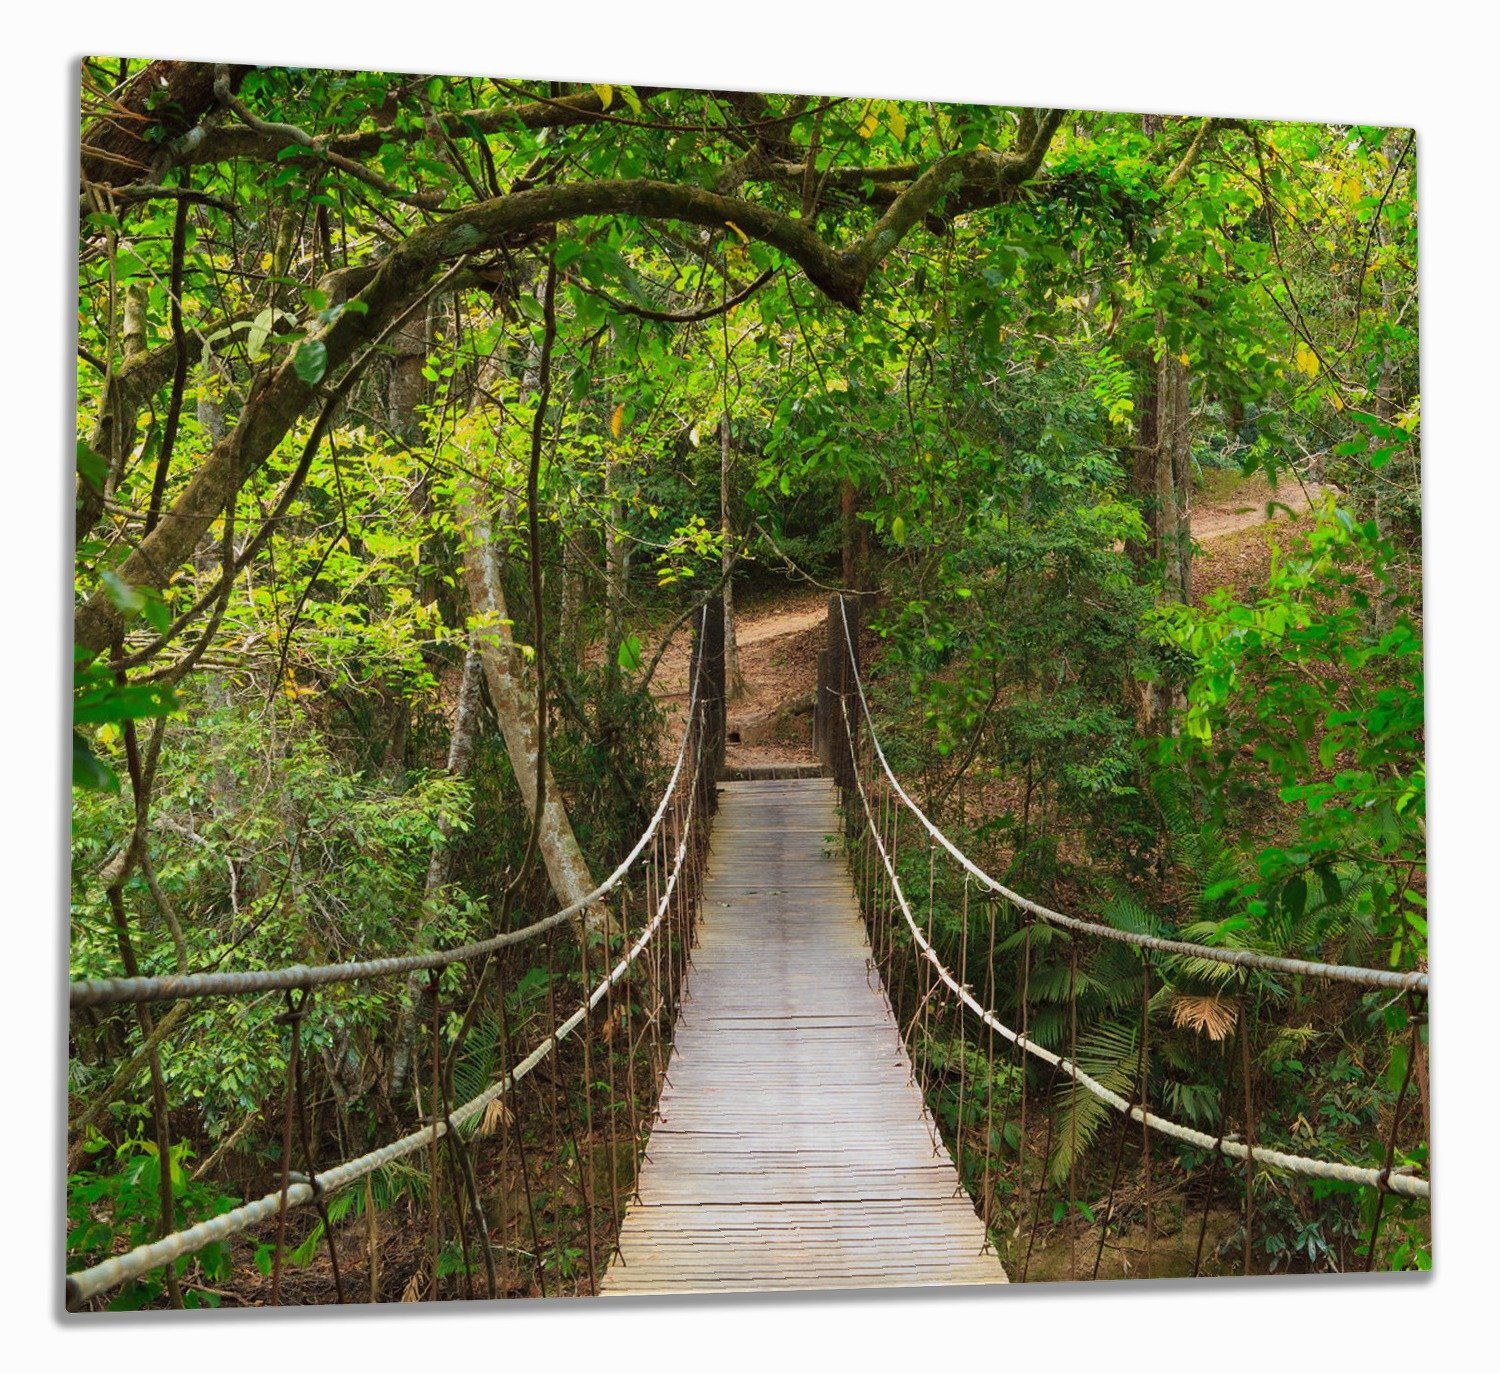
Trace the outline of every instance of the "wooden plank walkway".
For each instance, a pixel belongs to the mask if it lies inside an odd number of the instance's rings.
[[[911,1077],[910,1063],[876,971],[839,844],[833,783],[825,778],[738,781],[723,784],[693,958],[657,1118],[617,1254],[601,1285],[606,1294],[999,1283],[1007,1279]]]

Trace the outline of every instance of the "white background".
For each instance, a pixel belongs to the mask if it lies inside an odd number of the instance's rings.
[[[1495,934],[1500,848],[1494,829],[1496,652],[1496,203],[1495,34],[1478,6],[1150,3],[919,4],[701,3],[402,3],[20,5],[11,13],[0,109],[0,185],[5,191],[0,317],[5,406],[0,438],[0,614],[3,624],[0,808],[4,884],[1,1214],[5,1353],[30,1370],[39,1358],[109,1369],[197,1364],[217,1370],[392,1368],[603,1370],[674,1367],[989,1370],[1296,1368],[1469,1368],[1493,1331],[1500,1139],[1491,1133],[1500,1057],[1494,1050],[1500,990]],[[1419,132],[1433,946],[1438,1273],[1428,1281],[1332,1279],[1035,1287],[998,1293],[509,1305],[417,1310],[96,1319],[62,1317],[60,1133],[66,880],[66,681],[70,608],[76,154],[75,62],[82,52],[721,87],[1413,125]]]

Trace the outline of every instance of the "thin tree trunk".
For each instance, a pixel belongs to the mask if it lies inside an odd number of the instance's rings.
[[[725,662],[725,700],[734,700],[743,694],[746,686],[740,669],[736,634],[731,571],[734,561],[734,536],[730,505],[731,435],[727,409],[720,423],[720,502],[723,585]]]
[[[618,653],[624,635],[625,600],[629,566],[629,545],[623,534],[624,503],[618,487],[619,477],[619,459],[611,458],[607,461],[605,474],[607,505],[607,519],[604,533],[606,626],[605,643],[605,666],[610,685],[614,685],[618,662]]]
[[[1154,466],[1155,470],[1154,551],[1161,569],[1163,591],[1168,600],[1185,604],[1189,600],[1191,543],[1191,458],[1188,366],[1168,350],[1158,363],[1155,391],[1156,408]],[[1176,684],[1166,677],[1153,684],[1150,692],[1148,732],[1157,735],[1168,729],[1172,707],[1180,703],[1181,693]]]
[[[567,662],[575,664],[581,662],[583,649],[583,607],[585,602],[584,563],[574,546],[574,536],[564,535],[560,542],[561,576],[558,646],[558,657]]]
[[[1160,425],[1159,468],[1171,491],[1170,507],[1163,511],[1160,534],[1163,565],[1168,594],[1172,599],[1185,603],[1190,599],[1191,577],[1191,516],[1192,500],[1190,382],[1188,366],[1177,356],[1169,353],[1164,357],[1165,381],[1162,387],[1163,399],[1170,398],[1170,408]]]
[[[1384,425],[1390,425],[1393,416],[1394,366],[1389,342],[1382,338],[1380,364],[1374,400],[1376,419]],[[1377,475],[1374,479],[1373,511],[1377,534],[1383,540],[1389,538],[1388,484]],[[1383,582],[1374,602],[1374,621],[1376,633],[1383,635],[1390,627],[1394,614],[1394,595],[1392,587]],[[1392,295],[1388,273],[1382,268],[1379,279],[1382,312],[1386,321],[1391,318]],[[1378,245],[1383,249],[1389,241],[1384,219],[1377,218],[1376,232]],[[1373,435],[1368,446],[1373,449],[1378,442]]]
[[[1127,540],[1125,550],[1127,555],[1138,569],[1144,569],[1150,560],[1157,542],[1159,526],[1156,487],[1157,455],[1160,440],[1158,427],[1160,366],[1154,364],[1149,370],[1147,384],[1138,404],[1139,428],[1131,454],[1130,485],[1131,492],[1140,508],[1145,530],[1144,540]]]

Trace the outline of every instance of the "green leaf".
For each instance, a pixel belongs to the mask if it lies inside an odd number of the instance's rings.
[[[1290,879],[1284,886],[1281,893],[1281,907],[1290,922],[1295,923],[1300,921],[1306,906],[1307,892],[1307,884],[1304,876],[1298,875]]]
[[[112,604],[127,619],[132,618],[143,610],[145,605],[145,598],[142,592],[126,582],[116,572],[108,571],[103,574],[101,581]]]
[[[271,307],[267,307],[258,313],[251,325],[247,339],[247,350],[252,360],[259,356],[274,325],[277,311]]]
[[[76,450],[76,470],[84,482],[96,492],[102,492],[108,469],[107,462],[83,441],[79,439]]]
[[[1384,1085],[1388,1092],[1398,1092],[1405,1077],[1407,1066],[1407,1048],[1404,1042],[1398,1041],[1391,1048],[1391,1058],[1384,1076]]]
[[[301,343],[294,357],[293,366],[296,374],[307,386],[316,386],[326,374],[328,360],[326,344],[317,340]]]
[[[77,788],[96,791],[117,792],[119,788],[119,780],[115,773],[103,764],[94,753],[87,740],[76,729],[72,736],[72,785]]]
[[[642,661],[642,647],[638,636],[632,633],[623,639],[618,649],[617,660],[619,667],[626,672],[635,672],[640,668]]]
[[[164,599],[156,589],[140,589],[143,603],[142,614],[151,627],[160,634],[165,634],[170,627],[172,618]]]
[[[904,545],[906,537],[906,524],[902,516],[898,515],[892,519],[890,527],[891,536],[898,545]]]
[[[75,725],[102,724],[167,714],[176,708],[177,700],[171,688],[163,684],[137,684],[115,685],[111,683],[91,686],[81,690],[75,700],[73,716]]]

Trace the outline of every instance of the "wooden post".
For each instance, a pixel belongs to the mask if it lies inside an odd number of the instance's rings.
[[[857,660],[851,660],[849,650],[851,640],[857,653],[859,624],[857,599],[836,594],[829,598],[827,626],[827,675],[819,695],[824,704],[824,721],[827,756],[824,761],[830,766],[836,784],[844,791],[854,786],[856,761],[851,745],[851,735],[857,743],[859,723],[859,707],[854,675]],[[844,612],[848,618],[848,637],[845,630]],[[848,713],[848,731],[845,722],[845,709]]]
[[[694,643],[694,664],[701,656],[702,668],[699,689],[703,714],[705,769],[709,779],[718,780],[723,770],[726,731],[725,715],[724,603],[720,596],[711,596],[704,606]]]

